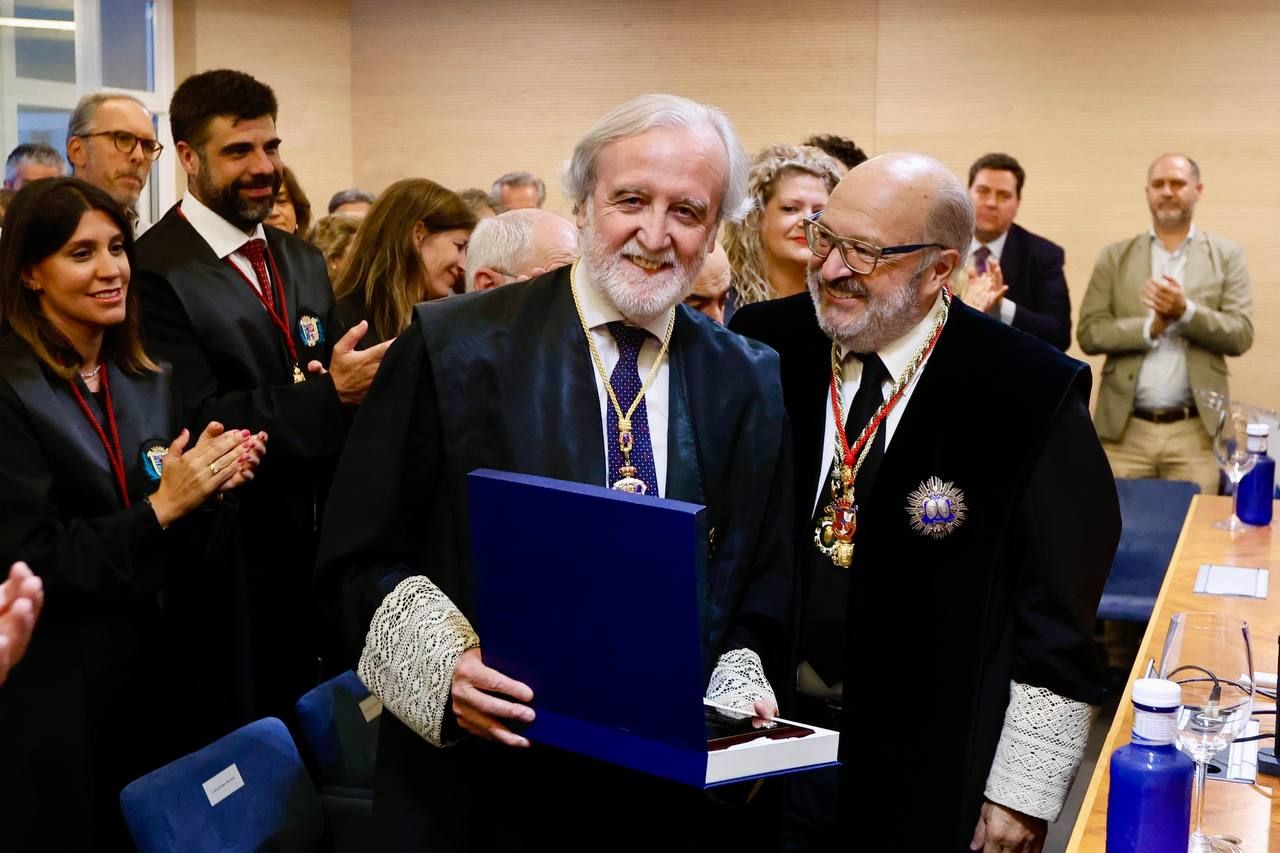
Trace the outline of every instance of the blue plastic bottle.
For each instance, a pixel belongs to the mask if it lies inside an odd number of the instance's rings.
[[[1248,448],[1255,461],[1254,465],[1237,486],[1237,513],[1240,520],[1249,525],[1262,526],[1269,525],[1272,519],[1275,476],[1275,460],[1268,455],[1269,424],[1250,423],[1247,428],[1248,438]]]
[[[1189,841],[1194,761],[1176,749],[1176,716],[1181,704],[1181,688],[1175,682],[1157,679],[1141,679],[1134,682],[1132,694],[1134,720],[1132,742],[1116,750],[1111,757],[1107,818],[1106,823],[1106,853],[1164,853],[1187,850]]]

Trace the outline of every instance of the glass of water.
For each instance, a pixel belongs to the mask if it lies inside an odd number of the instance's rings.
[[[1220,412],[1217,430],[1213,439],[1213,449],[1217,463],[1232,484],[1233,494],[1233,511],[1229,519],[1214,523],[1213,527],[1234,531],[1248,527],[1238,517],[1236,510],[1238,499],[1238,484],[1253,467],[1257,459],[1248,451],[1247,434],[1249,415],[1246,409],[1235,404],[1230,404]]]
[[[1173,615],[1163,651],[1159,677],[1180,683],[1182,690],[1182,705],[1177,720],[1179,747],[1196,762],[1193,808],[1193,829],[1189,850],[1239,852],[1240,848],[1234,839],[1204,834],[1202,823],[1207,762],[1243,733],[1252,715],[1254,674],[1248,625],[1242,620],[1224,614],[1208,612],[1186,612]]]

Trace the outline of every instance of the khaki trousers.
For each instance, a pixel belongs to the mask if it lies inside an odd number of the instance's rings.
[[[1147,478],[1190,481],[1198,484],[1205,495],[1218,495],[1219,469],[1212,451],[1212,440],[1197,417],[1166,424],[1158,424],[1131,417],[1120,442],[1103,441],[1102,445],[1116,478]]]

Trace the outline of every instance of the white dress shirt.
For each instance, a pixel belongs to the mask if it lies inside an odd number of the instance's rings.
[[[586,263],[579,262],[574,276],[584,316],[607,374],[611,375],[619,359],[619,348],[607,326],[609,322],[624,320],[622,314],[592,280]],[[666,496],[669,402],[669,356],[664,358],[652,383],[644,397],[654,459],[658,496]],[[638,372],[642,383],[648,375],[661,349],[661,342],[665,336],[670,316],[669,312],[665,312],[643,327],[651,334],[642,345],[638,357]],[[605,451],[606,486],[618,480],[617,472],[610,469],[608,455],[610,446],[616,445],[618,435],[609,433],[608,412],[612,405],[605,390],[604,382],[593,362],[592,369],[598,394]],[[618,399],[624,413],[633,401]]]
[[[265,229],[259,222],[252,233],[247,234],[207,207],[189,191],[184,194],[181,204],[182,214],[220,260],[230,257],[232,262],[261,294],[261,288],[251,262],[238,250],[251,239],[265,239]],[[270,272],[268,264],[268,277]]]
[[[881,387],[882,398],[887,400],[890,391],[904,374],[916,352],[928,342],[934,321],[943,308],[942,296],[940,292],[930,312],[906,334],[877,351],[890,377]],[[835,452],[836,430],[829,385],[825,387],[821,401],[813,401],[824,406],[825,412],[824,443],[825,453],[816,488],[813,506],[815,513],[820,502],[829,498],[830,469]],[[843,370],[841,395],[842,407],[846,414],[860,384],[863,363],[839,347],[839,353],[843,358]],[[931,354],[924,361],[904,391],[901,398],[882,423],[880,429],[884,430],[886,452]],[[848,435],[848,441],[852,447],[858,436]]]
[[[1149,310],[1143,328],[1144,338],[1152,350],[1144,357],[1138,376],[1135,394],[1135,407],[1145,409],[1156,409],[1183,406],[1194,402],[1188,376],[1186,356],[1187,342],[1180,329],[1194,316],[1196,305],[1187,298],[1185,312],[1179,320],[1169,325],[1158,338],[1151,338],[1151,330],[1155,317],[1155,310]],[[1197,231],[1193,223],[1184,241],[1172,251],[1167,250],[1152,228],[1149,233],[1151,245],[1150,252],[1151,277],[1159,281],[1167,274],[1181,285],[1185,283],[1185,274],[1191,243]]]
[[[1002,254],[1009,234],[1007,230],[994,240],[984,244],[975,236],[971,239],[969,255],[972,259],[980,247],[986,246],[990,253],[988,261],[994,260],[998,263],[1002,262]],[[1012,324],[1016,310],[1016,304],[1006,297],[1002,297],[998,307],[1000,319],[1007,324]]]

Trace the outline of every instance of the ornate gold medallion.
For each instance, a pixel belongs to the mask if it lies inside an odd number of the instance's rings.
[[[814,541],[820,552],[832,559],[833,563],[843,568],[850,568],[853,556],[853,540],[857,527],[857,507],[852,500],[853,471],[848,465],[833,463],[831,475],[832,500],[824,509],[824,514],[815,531]]]
[[[814,542],[819,551],[843,569],[851,567],[854,550],[853,540],[857,530],[857,506],[854,501],[856,477],[871,450],[881,424],[901,398],[937,342],[947,319],[952,295],[944,285],[941,310],[935,318],[930,339],[921,346],[893,386],[888,396],[851,446],[845,431],[845,414],[841,398],[842,370],[837,344],[833,341],[831,352],[830,399],[836,435],[835,457],[830,472],[831,499],[815,529]],[[963,521],[965,508],[962,494],[953,486],[933,478],[922,486],[928,493],[921,495],[913,492],[908,508],[910,513],[917,504],[921,511],[913,516],[913,525],[919,532],[936,537],[946,535]]]

